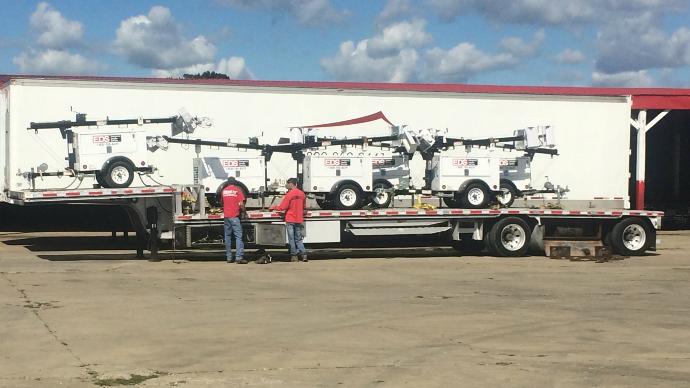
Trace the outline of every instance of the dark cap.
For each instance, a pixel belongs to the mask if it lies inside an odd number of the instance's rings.
[[[297,178],[289,178],[287,181],[287,183],[290,183],[296,186],[297,186],[298,182]]]
[[[227,178],[227,182],[230,184],[234,184],[237,183],[237,179],[236,181],[235,177],[231,176]]]

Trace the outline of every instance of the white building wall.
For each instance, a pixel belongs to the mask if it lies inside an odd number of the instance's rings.
[[[535,187],[542,187],[547,175],[551,182],[570,187],[567,199],[588,201],[596,197],[622,197],[628,201],[628,177],[630,100],[626,97],[598,97],[460,94],[338,90],[147,84],[75,81],[19,80],[12,85],[10,172],[26,171],[46,162],[51,171],[65,168],[66,146],[58,130],[43,130],[38,133],[26,130],[30,122],[68,120],[75,119],[70,107],[92,119],[103,118],[167,117],[176,114],[181,106],[194,115],[211,117],[214,127],[199,129],[192,138],[245,140],[250,136],[262,136],[262,141],[271,143],[289,135],[289,127],[343,120],[381,111],[396,124],[406,124],[413,128],[448,128],[450,137],[510,136],[515,129],[531,125],[553,125],[556,129],[556,140],[561,155],[553,158],[537,154],[532,166]],[[155,179],[166,184],[192,183],[192,162],[194,147],[171,146],[170,151],[157,151],[152,156],[153,164],[160,169]],[[389,134],[387,124],[380,122],[360,126],[320,130],[319,135],[353,136]],[[295,165],[289,155],[275,155],[269,165],[269,178],[284,179],[295,174]],[[45,178],[37,181],[38,188],[58,188],[66,186],[70,179]],[[413,159],[413,175],[418,185],[422,182],[424,161],[418,156]],[[11,190],[28,189],[28,182],[12,173],[9,178]],[[239,151],[206,149],[200,156],[228,155]],[[169,126],[147,126],[151,135],[169,134]],[[90,187],[94,182],[87,177],[81,187]],[[141,184],[137,178],[133,185]]]
[[[9,88],[0,88],[0,201],[6,200],[5,188],[8,186],[7,178],[8,174],[8,165],[6,160],[7,150],[6,138],[8,134],[9,120],[9,105],[8,107],[9,100],[8,98]]]

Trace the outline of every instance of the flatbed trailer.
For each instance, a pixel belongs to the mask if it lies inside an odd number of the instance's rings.
[[[484,250],[492,255],[503,256],[523,256],[529,253],[555,257],[625,255],[642,255],[656,248],[656,230],[660,229],[663,212],[640,210],[608,209],[571,210],[538,208],[470,209],[417,207],[363,210],[307,210],[305,216],[306,245],[336,247],[349,243],[378,241],[378,246],[401,236],[417,237],[422,236],[432,237],[439,243],[470,251]],[[143,257],[145,250],[149,250],[152,258],[158,258],[160,242],[169,242],[173,250],[195,248],[194,236],[213,229],[222,230],[223,214],[207,213],[203,186],[180,185],[139,187],[120,189],[96,189],[24,191],[8,193],[8,202],[24,206],[59,203],[120,206],[127,212],[139,242],[137,250],[138,256]],[[247,242],[257,248],[286,247],[285,225],[281,213],[259,209],[248,211],[243,223]]]

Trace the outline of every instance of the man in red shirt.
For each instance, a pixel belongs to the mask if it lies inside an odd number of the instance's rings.
[[[224,235],[226,250],[226,257],[227,263],[247,264],[243,257],[243,250],[244,246],[242,238],[243,232],[240,218],[240,214],[245,208],[246,199],[243,191],[239,186],[234,177],[229,177],[227,181],[228,185],[222,190],[222,201],[224,212]],[[235,240],[236,255],[236,262],[232,255],[232,243],[233,235]]]
[[[301,261],[308,262],[307,253],[303,243],[304,216],[306,205],[306,198],[305,193],[298,188],[296,178],[289,178],[286,185],[288,191],[279,205],[270,207],[270,210],[282,211],[285,212],[285,219],[290,250],[291,257],[291,261]]]

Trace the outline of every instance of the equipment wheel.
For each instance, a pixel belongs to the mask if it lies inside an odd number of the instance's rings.
[[[96,172],[95,175],[95,179],[99,186],[102,187],[106,187],[106,184],[104,180],[102,172]]]
[[[501,207],[505,207],[506,208],[511,206],[514,202],[517,196],[517,191],[513,184],[508,182],[500,182],[500,194],[496,195],[497,200]]]
[[[373,186],[373,191],[371,195],[371,203],[373,207],[378,208],[385,208],[389,207],[393,199],[393,194],[389,191],[383,191],[388,190],[392,187],[388,182],[376,182]]]
[[[102,174],[105,187],[110,188],[125,188],[130,186],[134,178],[134,167],[131,162],[123,160],[116,160],[108,164]]]
[[[471,209],[476,209],[485,208],[489,201],[490,197],[490,193],[483,184],[476,182],[470,183],[460,195],[460,203],[465,207]]]
[[[442,197],[442,199],[445,205],[450,208],[459,208],[460,206],[459,202],[453,197]]]
[[[516,217],[509,217],[498,220],[492,227],[488,234],[488,239],[490,242],[490,247],[498,256],[509,257],[515,257],[524,256],[528,249],[531,236],[531,231],[528,224],[523,219]]]
[[[222,193],[224,189],[228,186],[228,181],[224,181],[218,188],[215,193],[215,197],[209,195],[207,197],[209,204],[215,207],[223,207],[223,197]],[[238,181],[236,185],[241,189],[243,193],[245,198],[248,198],[248,192],[244,185]]]
[[[630,217],[622,220],[613,227],[608,237],[614,251],[619,254],[629,256],[638,256],[644,254],[651,244],[653,234],[649,225],[642,219],[634,217]]]
[[[343,210],[349,210],[358,209],[361,207],[362,199],[362,194],[359,188],[353,184],[345,183],[340,186],[337,190],[334,196],[334,203],[336,208]]]
[[[316,198],[316,202],[318,206],[322,209],[326,210],[330,210],[333,209],[333,203],[331,199],[327,198],[322,199],[320,198]]]

